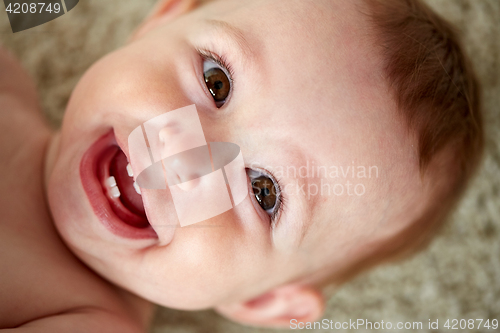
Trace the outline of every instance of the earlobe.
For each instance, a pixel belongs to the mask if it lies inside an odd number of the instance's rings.
[[[136,31],[132,34],[131,41],[139,38],[145,34],[158,26],[162,24],[170,21],[194,9],[199,6],[199,0],[162,0],[157,3],[155,7],[146,19],[142,23]]]
[[[290,328],[290,324],[291,320],[297,320],[293,322],[305,322],[314,321],[320,318],[323,314],[325,302],[321,293],[314,288],[292,284],[277,288],[249,301],[223,305],[216,307],[216,311],[232,320],[246,325],[257,326]]]

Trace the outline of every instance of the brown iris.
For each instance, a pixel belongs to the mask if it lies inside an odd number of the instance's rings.
[[[228,96],[230,92],[230,82],[227,76],[224,71],[219,68],[211,68],[204,73],[205,82],[209,90],[213,97],[216,102],[223,102]]]
[[[260,176],[252,181],[252,185],[253,191],[258,202],[262,209],[267,210],[274,208],[276,204],[276,188],[272,180],[265,176]]]

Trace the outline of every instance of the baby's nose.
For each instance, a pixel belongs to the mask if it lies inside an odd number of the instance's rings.
[[[163,116],[155,118],[153,122],[146,123],[145,126],[153,153],[155,160],[162,160],[163,167],[166,175],[168,186],[178,185],[182,189],[186,191],[191,190],[200,183],[195,180],[213,171],[211,165],[209,152],[198,116],[194,108],[183,109],[169,112]]]
[[[130,160],[137,183],[143,188],[152,189],[166,189],[167,184],[171,186],[185,183],[211,171],[206,171],[210,164],[210,159],[207,145],[195,105],[186,107],[165,113],[147,121],[132,132],[129,137],[129,148]],[[196,185],[196,181],[182,186],[187,187]],[[200,147],[206,147],[197,151],[192,150]]]
[[[185,152],[198,147],[205,146],[206,142],[202,127],[195,106],[193,105],[187,107],[165,113],[150,120],[144,123],[144,127],[149,143],[152,152],[152,156],[155,162],[168,158],[177,154]]]
[[[150,189],[169,189],[174,206],[181,226],[197,223],[228,211],[243,201],[248,193],[244,161],[239,148],[236,144],[221,142],[206,142],[196,108],[194,105],[166,113],[148,121],[133,131],[129,137],[129,146],[132,166],[136,175],[136,165],[140,165],[137,182],[141,188]]]
[[[200,177],[207,175],[213,171],[212,165],[209,152],[208,145],[199,147],[181,152],[163,160],[163,166],[165,170],[168,186],[178,185],[182,190],[187,191],[194,189],[199,183]]]

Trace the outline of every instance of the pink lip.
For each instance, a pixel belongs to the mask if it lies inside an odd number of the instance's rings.
[[[118,149],[118,145],[113,131],[110,132],[98,139],[84,154],[80,164],[80,175],[83,187],[86,193],[95,214],[99,220],[109,231],[118,236],[133,239],[144,239],[157,238],[157,235],[151,226],[147,228],[137,228],[129,225],[119,218],[112,209],[104,191],[98,176],[98,168],[103,158],[110,149]]]

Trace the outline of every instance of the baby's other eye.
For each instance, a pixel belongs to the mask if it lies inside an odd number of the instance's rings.
[[[275,180],[269,175],[268,175],[251,169],[247,171],[255,198],[260,207],[274,220],[278,213],[280,209],[281,203],[281,196],[279,186]]]
[[[267,211],[273,209],[276,203],[277,194],[276,192],[276,188],[273,183],[271,179],[265,176],[260,176],[252,181],[252,188],[256,199],[263,210]]]
[[[225,103],[231,91],[231,80],[225,70],[219,64],[214,61],[210,59],[205,59],[203,63],[204,78],[206,85],[214,100],[216,104],[217,108],[222,107]]]

